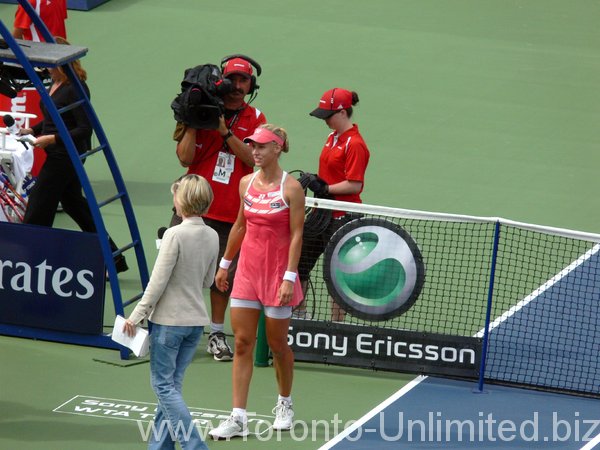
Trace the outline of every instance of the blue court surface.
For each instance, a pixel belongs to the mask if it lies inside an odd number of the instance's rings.
[[[424,448],[529,448],[591,449],[600,446],[600,399],[524,389],[495,384],[485,384],[482,393],[476,381],[464,381],[420,376],[383,402],[327,444],[321,449]],[[486,378],[557,389],[597,393],[599,368],[597,335],[600,287],[597,281],[600,270],[600,246],[596,245],[540,286],[491,323]]]
[[[598,341],[600,310],[600,244],[590,249],[491,323],[486,378],[564,390],[600,393],[600,363]]]
[[[532,448],[591,449],[600,444],[600,402],[596,399],[488,384],[483,393],[474,392],[477,387],[475,382],[426,377],[418,377],[321,448],[326,449],[444,448],[497,448],[528,449]]]

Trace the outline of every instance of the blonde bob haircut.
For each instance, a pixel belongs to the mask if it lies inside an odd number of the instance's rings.
[[[199,175],[195,174],[188,174],[179,179],[172,184],[171,189],[180,208],[181,214],[187,217],[196,216],[200,216],[206,213],[212,203],[214,196],[212,189],[206,179]]]

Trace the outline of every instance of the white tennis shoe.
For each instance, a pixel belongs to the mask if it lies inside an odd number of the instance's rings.
[[[248,431],[247,424],[243,423],[242,418],[233,413],[227,419],[219,424],[219,426],[210,431],[209,430],[209,434],[214,440],[225,439],[230,439],[234,437],[243,437],[248,435]]]
[[[291,430],[293,423],[294,412],[292,408],[292,403],[285,400],[279,400],[276,405],[272,412],[275,416],[275,419],[273,425],[273,430]]]

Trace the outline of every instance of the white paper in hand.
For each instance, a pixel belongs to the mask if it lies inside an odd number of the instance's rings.
[[[111,339],[116,342],[131,349],[136,357],[143,357],[147,355],[149,350],[149,335],[147,330],[139,326],[136,327],[136,333],[134,337],[131,337],[122,331],[126,320],[118,314],[115,319],[115,323],[113,329]]]

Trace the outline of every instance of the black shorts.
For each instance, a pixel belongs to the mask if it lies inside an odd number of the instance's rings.
[[[318,235],[303,239],[301,254],[298,267],[298,273],[301,281],[308,281],[310,274],[319,258],[323,253],[333,234],[346,223],[361,216],[349,213],[342,216],[331,220],[324,232]]]

